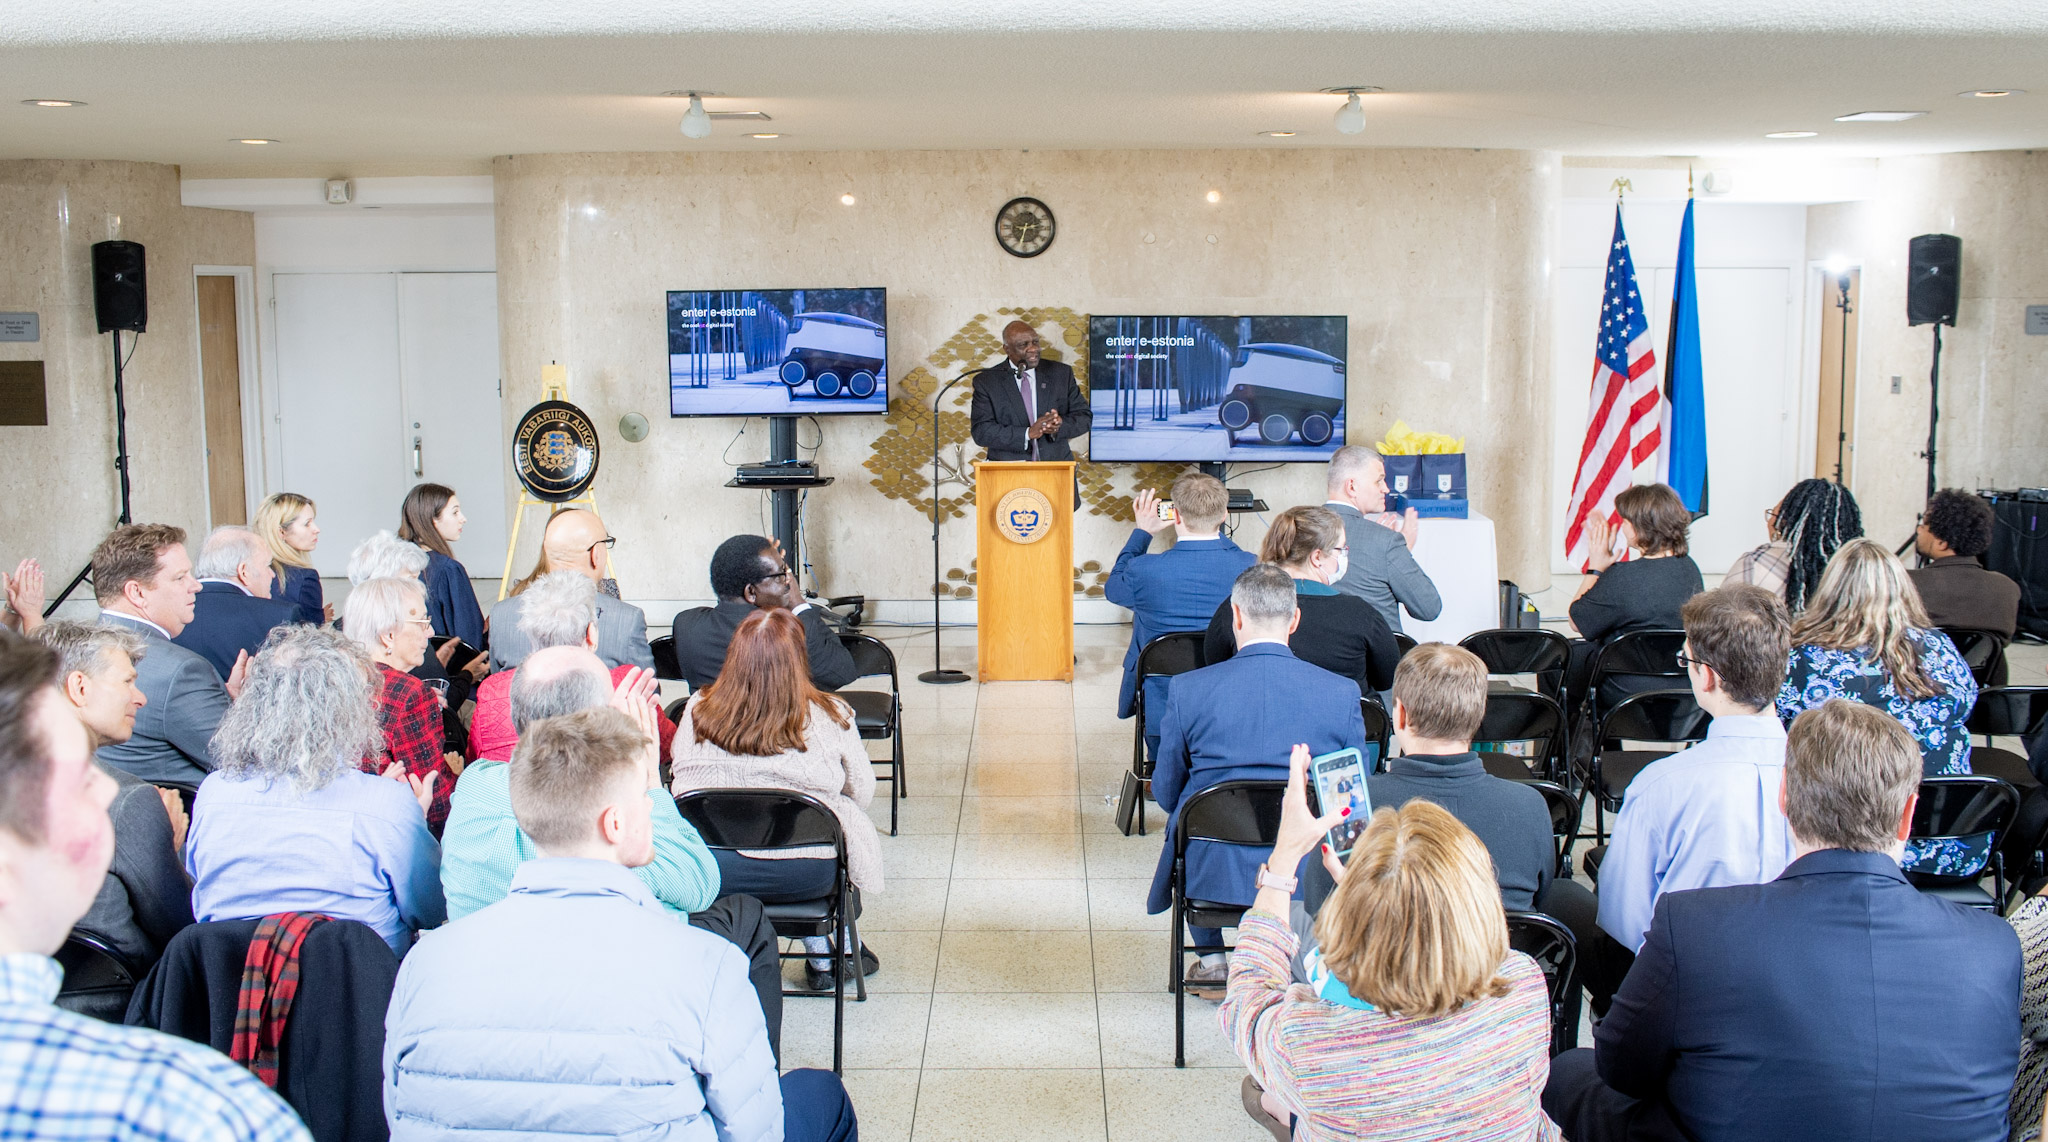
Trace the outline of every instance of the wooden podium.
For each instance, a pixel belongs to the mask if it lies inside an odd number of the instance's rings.
[[[980,681],[1054,680],[1071,682],[1073,675],[1073,462],[983,462],[976,462],[978,664]]]

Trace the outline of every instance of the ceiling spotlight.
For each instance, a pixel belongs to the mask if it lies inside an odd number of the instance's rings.
[[[1257,133],[1262,137],[1277,138],[1286,138],[1293,137],[1298,133],[1293,131],[1268,130]]]
[[[230,141],[246,145],[258,146],[274,144],[279,140],[264,138],[239,138]]]
[[[770,139],[775,139],[782,136],[778,133],[754,133],[749,135],[750,138],[763,140]]]
[[[857,200],[855,196],[850,193],[840,195],[840,202],[846,206],[854,206]]]
[[[59,99],[37,98],[35,99],[25,99],[20,102],[26,105],[48,108],[66,108],[86,105],[82,101]]]
[[[1208,202],[1212,204],[1219,203],[1221,199],[1220,192],[1212,189],[1206,193],[1205,197]]]
[[[1354,135],[1362,133],[1365,127],[1365,117],[1358,93],[1350,93],[1345,105],[1335,113],[1334,120],[1338,131],[1343,134]]]
[[[1961,98],[1976,98],[1987,99],[2000,98],[2012,95],[2024,94],[2024,90],[2016,89],[1982,89],[1958,93]]]
[[[688,138],[697,139],[708,137],[711,133],[711,121],[702,104],[700,95],[692,92],[689,96],[689,106],[681,121],[680,128],[681,133]]]
[[[1924,111],[1867,111],[1836,117],[1836,122],[1898,122],[1924,116],[1929,113]]]
[[[1771,139],[1798,139],[1815,137],[1819,132],[1809,131],[1793,130],[1795,131],[1782,131],[1766,133],[1764,137]]]

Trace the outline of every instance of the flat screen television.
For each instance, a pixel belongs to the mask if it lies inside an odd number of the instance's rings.
[[[1347,318],[1340,316],[1090,316],[1088,345],[1092,422],[1088,455],[1095,461],[1189,462],[1324,461],[1345,442]]]
[[[671,291],[667,293],[668,369],[671,417],[856,414],[884,414],[888,403],[886,291],[881,288],[712,291]]]

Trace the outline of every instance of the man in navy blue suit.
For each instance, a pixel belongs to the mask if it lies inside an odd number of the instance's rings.
[[[294,604],[269,597],[274,574],[269,549],[255,532],[245,527],[229,525],[216,528],[205,539],[192,569],[201,587],[194,603],[195,618],[171,641],[204,657],[224,680],[231,675],[239,657],[257,653],[273,628],[296,621]]]
[[[1153,639],[1171,632],[1201,632],[1229,594],[1235,578],[1257,560],[1219,533],[1227,513],[1228,495],[1220,479],[1191,471],[1177,478],[1170,489],[1175,516],[1171,522],[1159,518],[1157,495],[1147,488],[1132,500],[1136,527],[1116,560],[1104,590],[1107,600],[1132,611],[1132,638],[1125,659],[1118,711],[1119,719],[1134,716],[1138,666],[1141,650]],[[1160,678],[1147,683],[1145,738],[1149,756],[1157,758],[1160,720],[1170,679]],[[1158,554],[1146,554],[1153,538],[1170,527],[1176,534],[1175,544]]]
[[[1993,1142],[2007,1138],[2006,1115],[2020,1043],[2021,948],[2013,929],[1998,917],[1921,893],[1906,881],[1898,862],[1912,823],[1921,766],[1919,746],[1901,724],[1874,707],[1839,699],[1800,715],[1789,732],[1780,802],[1793,836],[1795,860],[1772,882],[1667,893],[1658,898],[1645,942],[1595,1036],[1596,1048],[1570,1051],[1553,1060],[1543,1106],[1573,1142],[1852,1139],[1871,1142]]]
[[[1170,817],[1148,903],[1149,914],[1169,910],[1178,809],[1188,795],[1229,780],[1286,780],[1293,746],[1304,743],[1316,756],[1366,743],[1358,683],[1296,658],[1286,643],[1299,619],[1293,578],[1274,564],[1257,564],[1238,576],[1229,595],[1237,653],[1229,660],[1175,677],[1168,696],[1153,784],[1154,797]],[[1248,905],[1256,895],[1255,874],[1268,853],[1261,848],[1196,841],[1188,849],[1186,894],[1193,899]],[[1219,995],[1228,975],[1224,956],[1209,953],[1188,977],[1202,985],[1189,988],[1193,995]],[[1220,944],[1221,931],[1190,927],[1190,936],[1196,944]]]

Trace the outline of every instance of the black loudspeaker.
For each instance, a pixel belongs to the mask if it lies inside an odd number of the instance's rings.
[[[96,318],[99,332],[104,333],[115,330],[144,331],[147,323],[147,297],[144,247],[138,243],[126,241],[104,241],[91,246]]]
[[[1960,239],[1954,235],[1928,234],[1910,239],[1907,291],[1907,309],[1909,325],[1939,323],[1955,327],[1959,300]]]
[[[2020,586],[2021,596],[2017,629],[2036,638],[2048,638],[2048,503],[2033,498],[2032,488],[2019,491],[1978,491],[1978,495],[1991,503],[1995,522],[1991,547],[1981,557],[1986,568],[2007,576]]]

